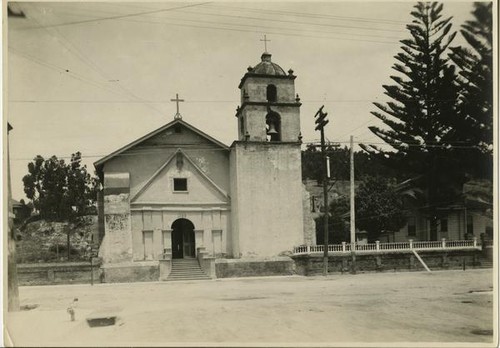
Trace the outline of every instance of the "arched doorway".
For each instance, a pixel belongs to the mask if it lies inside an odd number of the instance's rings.
[[[195,243],[194,226],[192,222],[187,219],[181,218],[174,221],[171,227],[172,229],[172,258],[176,259],[183,258],[195,258]]]

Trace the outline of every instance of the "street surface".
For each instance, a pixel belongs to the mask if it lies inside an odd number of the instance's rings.
[[[344,345],[348,342],[365,342],[383,346],[383,342],[461,342],[467,347],[474,346],[474,342],[493,343],[493,273],[491,269],[480,270],[386,273],[308,277],[266,277],[177,282],[82,285],[20,287],[20,305],[39,305],[34,309],[9,314],[6,319],[8,332],[15,346],[90,346],[211,345],[215,346],[244,344],[251,345]],[[116,326],[90,328],[84,319],[97,310],[106,311],[119,316]],[[66,309],[77,297],[76,320],[72,323]]]

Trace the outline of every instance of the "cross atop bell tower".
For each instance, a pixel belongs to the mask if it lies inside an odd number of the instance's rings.
[[[268,53],[267,52],[267,42],[269,42],[272,40],[268,40],[266,36],[267,35],[264,35],[264,39],[261,39],[259,40],[264,42],[265,50],[264,52]]]

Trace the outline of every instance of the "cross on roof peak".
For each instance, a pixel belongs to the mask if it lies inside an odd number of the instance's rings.
[[[174,117],[174,119],[182,119],[182,117],[179,111],[179,102],[183,102],[186,100],[182,99],[179,99],[179,97],[177,93],[176,92],[176,97],[175,99],[171,99],[172,102],[176,101],[176,113]]]
[[[264,39],[260,39],[260,41],[263,41],[265,46],[265,51],[267,54],[267,42],[269,42],[272,40],[268,40],[266,35],[264,35]]]

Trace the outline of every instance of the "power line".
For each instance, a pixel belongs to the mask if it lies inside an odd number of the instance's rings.
[[[358,39],[334,36],[320,36],[286,33],[274,31],[265,31],[261,30],[262,26],[256,26],[257,29],[253,30],[248,30],[242,29],[211,26],[194,25],[173,23],[164,22],[150,21],[127,19],[123,19],[123,17],[129,17],[133,15],[122,15],[124,16],[99,17],[102,19],[110,19],[123,20],[131,22],[154,24],[159,24],[173,26],[189,27],[192,28],[209,29],[227,31],[269,34],[292,37],[298,37],[315,38],[335,40],[343,40],[365,42],[387,44],[393,45],[398,43],[399,41],[395,42],[371,40],[367,39]],[[65,23],[65,25],[78,24],[85,22],[95,22],[101,20],[96,18],[92,20],[71,22]],[[182,22],[184,20],[176,19],[168,19],[172,21]],[[46,27],[62,26],[63,24],[57,25],[50,25]],[[41,27],[28,27],[31,29],[38,29]],[[225,25],[238,26],[238,24],[227,24]],[[143,12],[135,15],[141,15],[145,13]],[[17,30],[27,30],[25,28]],[[342,34],[338,33],[336,35],[344,35]],[[343,34],[348,35],[350,34]]]
[[[245,7],[231,6],[225,6],[218,3],[210,2],[207,7],[214,7],[220,9],[236,12],[242,12],[238,10],[261,13],[265,12],[266,14],[273,13],[285,16],[292,15],[299,17],[320,18],[345,21],[354,21],[376,23],[380,23],[390,25],[396,25],[407,24],[407,22],[387,19],[362,17],[346,16],[320,14],[316,13],[300,12],[266,9],[258,9]],[[120,8],[125,7],[139,9],[144,9],[149,8],[144,6],[135,6],[128,3],[124,4],[120,3]],[[117,6],[111,3],[103,3],[99,5]]]
[[[185,144],[177,144],[156,146],[157,149],[175,149],[179,148],[184,147],[188,150],[190,149],[194,150],[229,151],[229,149],[222,148],[211,146],[209,146],[205,143],[189,143]],[[152,154],[157,155],[161,152],[148,150],[142,151],[137,148],[136,152],[131,152],[118,154],[117,156],[139,156]],[[105,157],[111,153],[105,153],[103,154],[81,155],[82,158],[92,158]],[[478,146],[452,145],[446,145],[447,148],[475,148]],[[407,146],[441,147],[444,145],[422,145],[412,144]],[[337,142],[332,142],[325,144],[328,146],[334,144],[346,144],[350,141],[339,141]],[[315,144],[319,145],[319,141],[305,141],[301,144]],[[33,160],[33,158],[16,158],[12,158],[12,160]],[[62,159],[66,158],[71,158],[71,156],[55,156]],[[367,145],[378,144],[372,142]],[[361,142],[353,142],[359,144]],[[377,143],[380,144],[387,144],[385,143]]]
[[[332,31],[325,31],[310,29],[291,28],[275,26],[266,26],[254,24],[232,23],[217,21],[216,22],[197,19],[176,18],[172,18],[153,16],[148,16],[148,18],[182,22],[188,22],[223,25],[245,27],[259,28],[263,29],[266,28],[282,30],[289,30],[301,32],[307,32],[356,36],[382,38],[395,39],[399,41],[400,37],[375,35],[363,33],[348,33]],[[280,20],[273,19],[272,22],[279,22],[299,24],[305,24],[315,26],[323,26],[344,28],[368,30],[373,32],[373,28],[366,28],[350,26],[333,25],[305,22],[300,22]],[[248,19],[269,22],[268,19],[254,17],[236,16],[198,12],[182,11],[176,11],[179,12],[207,16],[218,16],[242,19]],[[159,23],[143,20],[125,20],[123,21],[151,23]],[[73,16],[81,16],[73,13],[63,12],[58,12],[61,13]],[[93,14],[97,12],[109,14],[111,12],[103,11],[92,11]],[[168,22],[160,22],[166,24]]]
[[[101,84],[100,82],[89,79],[84,76],[74,72],[66,68],[62,67],[56,65],[42,60],[25,53],[19,51],[13,47],[9,46],[9,51],[19,56],[38,64],[50,69],[58,72],[82,82],[86,83],[95,87],[103,89],[113,93],[118,94],[117,92],[110,88]]]
[[[407,24],[406,22],[393,20],[376,18],[360,17],[346,16],[330,15],[313,13],[299,12],[279,10],[265,9],[255,9],[243,7],[231,6],[216,5],[212,3],[207,7],[213,7],[225,9],[235,9],[244,10],[249,12],[270,13],[274,13],[288,15],[293,15],[301,17],[306,17],[319,18],[330,19],[343,20],[354,21],[367,22],[382,23],[386,24],[395,25]]]
[[[136,13],[104,17],[96,19],[92,19],[56,24],[43,27],[58,27],[89,23],[109,20],[113,20],[126,18],[140,16],[162,12],[172,11],[184,8],[193,7],[203,5],[211,2],[204,2],[202,3],[192,4],[170,8],[154,10]],[[27,30],[38,29],[41,27],[24,27],[17,30]]]
[[[394,143],[384,142],[354,142],[354,144],[373,145],[403,145],[409,147],[432,148],[440,148],[447,149],[451,148],[460,149],[479,148],[478,145],[460,145],[442,144],[440,145],[436,143],[437,144],[428,144],[406,143],[398,143],[392,142]],[[347,144],[350,142],[348,141],[337,141],[331,143],[343,144]]]
[[[82,62],[107,80],[110,80],[110,77],[94,62],[87,56],[74,44],[61,34],[56,28],[51,28],[63,41],[57,40]],[[117,84],[112,85],[116,86],[120,89],[126,94],[130,96],[135,99],[142,100],[130,91]],[[142,104],[149,108],[163,116],[163,112],[156,108],[151,105]],[[49,36],[54,37],[47,27],[43,27],[46,32]],[[34,21],[40,25],[42,25],[35,17],[31,17]],[[73,50],[64,43],[64,40],[75,49]]]
[[[352,29],[359,29],[367,31],[376,31],[399,32],[407,32],[403,30],[386,29],[380,28],[368,28],[364,27],[343,25],[333,24],[317,23],[309,22],[303,22],[288,20],[276,19],[272,19],[273,22],[284,23],[302,24],[307,25],[325,27],[341,28]],[[182,10],[177,12],[193,14],[200,14],[208,16],[225,17],[229,18],[246,19],[256,20],[269,22],[269,19],[264,18],[244,16],[232,15],[228,15],[216,13],[212,13],[196,11],[197,12],[189,11],[184,11]],[[395,37],[377,36],[375,37],[390,38],[397,38]],[[367,36],[372,36],[374,35],[361,34]]]
[[[168,100],[105,100],[41,100],[19,99],[14,100],[9,100],[9,102],[14,103],[90,103],[88,104],[95,103],[150,103],[165,104],[169,104],[172,102]],[[228,103],[237,104],[241,102],[238,100],[186,100],[185,103]],[[328,102],[343,103],[355,103],[366,102],[361,100],[320,100],[322,101],[314,100],[305,100],[301,99],[302,103]]]

